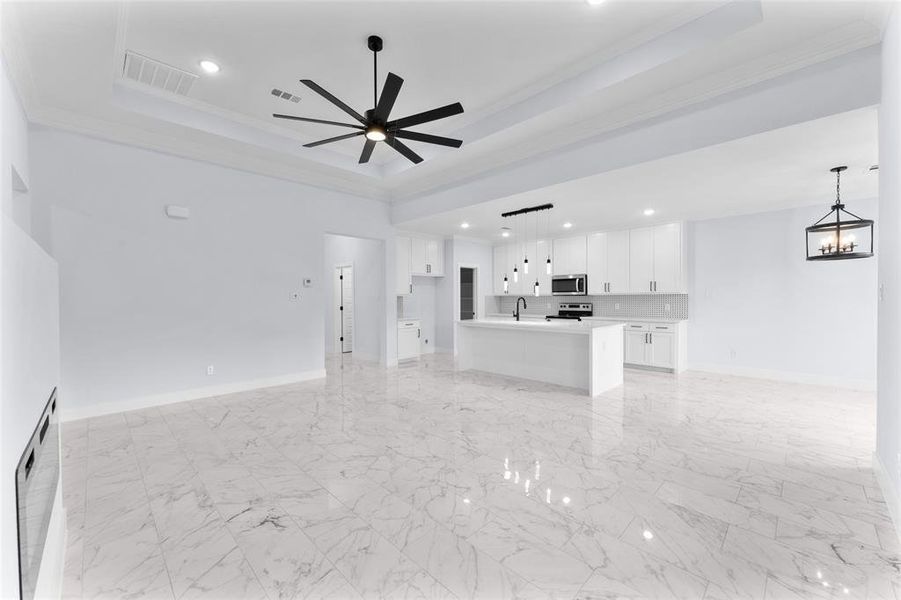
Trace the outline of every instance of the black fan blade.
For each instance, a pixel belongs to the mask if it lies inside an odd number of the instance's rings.
[[[373,119],[379,122],[385,122],[388,118],[396,100],[404,80],[393,73],[389,72],[373,115]]]
[[[409,116],[393,121],[387,123],[387,129],[392,130],[399,129],[453,116],[464,112],[462,105],[458,102],[449,105]]]
[[[424,160],[410,148],[392,136],[387,139],[387,143],[404,156],[414,163],[417,164]]]
[[[329,143],[363,135],[364,133],[362,130],[357,132],[351,133],[322,140],[306,144],[304,144],[304,147],[310,148]]]
[[[368,163],[377,142],[367,139],[364,145],[363,150],[359,159],[359,164]]]
[[[362,130],[364,129],[361,125],[350,124],[332,121],[310,118],[300,117],[282,114],[273,114],[272,116],[275,118],[293,120],[299,121],[333,125],[353,128]]]
[[[439,136],[410,131],[399,130],[392,133],[395,137],[428,143],[458,148],[463,144],[462,140],[455,139]]]
[[[300,81],[314,91],[338,107],[364,125],[367,123],[365,118],[351,108],[336,97],[314,82],[313,81],[304,79]]]

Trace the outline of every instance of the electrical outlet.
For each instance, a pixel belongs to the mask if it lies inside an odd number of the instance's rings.
[[[299,292],[295,291],[293,291],[289,293],[289,301],[298,301],[300,297],[300,296]]]
[[[729,350],[730,355],[730,359],[734,360],[736,357],[737,353],[736,353],[735,349],[731,348]]]
[[[208,365],[207,368],[207,375],[210,376],[214,375],[215,373],[215,369],[214,365]]]
[[[621,305],[619,304],[621,303],[615,303],[615,310],[620,310]]]
[[[664,309],[666,312],[670,312],[671,310],[671,304],[665,302]]]

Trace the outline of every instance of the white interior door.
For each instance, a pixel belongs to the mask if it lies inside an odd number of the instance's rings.
[[[353,276],[353,267],[336,267],[336,346],[343,353],[353,352],[354,315]]]

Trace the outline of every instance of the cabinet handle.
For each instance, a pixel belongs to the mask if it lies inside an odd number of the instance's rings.
[[[418,328],[417,331],[417,338],[420,338],[421,336],[421,329]]]
[[[651,281],[649,281],[649,291],[653,291],[653,282]]]
[[[649,339],[649,343],[653,343],[652,333],[649,333],[648,335]]]
[[[413,289],[413,285],[411,282],[409,285],[409,290],[412,295]]]

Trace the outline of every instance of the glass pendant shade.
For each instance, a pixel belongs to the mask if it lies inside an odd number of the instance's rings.
[[[513,273],[513,279],[514,283],[518,282],[519,275],[518,274],[518,269],[515,267],[514,266]]]
[[[509,284],[507,276],[506,277],[506,273],[503,280],[503,290],[505,294],[509,294]]]
[[[529,273],[529,262],[527,256],[524,260],[524,273],[527,274]]]
[[[837,196],[835,204],[831,207],[831,211],[813,225],[806,228],[806,257],[808,261],[853,259],[872,257],[874,253],[874,221],[862,218],[845,210],[845,205],[840,202],[839,188],[840,174],[847,167],[837,167],[831,170],[837,175]]]
[[[540,295],[540,285],[538,280],[536,280],[534,286],[534,296],[537,297]]]
[[[552,264],[550,258],[547,258],[546,265],[546,274],[551,276],[552,272]]]

